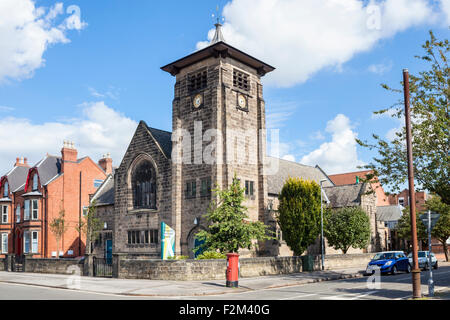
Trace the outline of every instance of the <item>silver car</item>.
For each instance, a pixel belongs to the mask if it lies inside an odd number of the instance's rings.
[[[418,255],[419,268],[426,270],[428,269],[429,265],[429,251],[420,251],[419,250]],[[431,258],[433,270],[438,268],[438,263],[437,259],[434,254],[435,253],[431,253]],[[413,264],[412,254],[411,252],[408,256],[409,262],[412,267]]]

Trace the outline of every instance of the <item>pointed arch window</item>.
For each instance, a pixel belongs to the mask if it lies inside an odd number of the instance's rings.
[[[132,177],[133,205],[135,209],[156,209],[156,172],[154,167],[151,162],[147,160],[143,160],[137,164],[133,172]]]

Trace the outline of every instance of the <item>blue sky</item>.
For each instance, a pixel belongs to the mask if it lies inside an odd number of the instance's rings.
[[[119,163],[138,121],[145,120],[149,126],[170,131],[174,78],[159,68],[194,51],[207,41],[213,27],[212,14],[219,2],[225,21],[224,30],[225,40],[276,67],[274,75],[264,80],[266,107],[270,127],[281,129],[282,157],[312,165],[319,164],[330,173],[355,171],[357,164],[368,163],[375,154],[351,144],[352,135],[368,140],[373,132],[385,136],[400,123],[387,117],[374,119],[371,112],[390,106],[400,98],[379,87],[382,82],[399,87],[404,67],[415,73],[427,66],[413,57],[422,53],[421,46],[428,37],[428,32],[431,28],[438,38],[449,38],[449,1],[411,0],[402,13],[388,6],[392,0],[380,3],[382,24],[377,33],[358,30],[360,16],[367,14],[368,1],[349,0],[356,6],[347,19],[348,8],[327,12],[329,5],[336,5],[334,0],[314,2],[318,7],[304,1],[271,0],[197,1],[91,0],[49,1],[13,0],[15,7],[20,2],[42,9],[45,14],[29,19],[27,23],[37,22],[53,9],[60,8],[54,18],[46,20],[45,32],[55,28],[62,31],[65,39],[42,40],[44,48],[26,70],[0,55],[0,120],[2,141],[11,141],[1,153],[0,172],[8,172],[18,156],[25,156],[35,163],[47,153],[58,154],[64,139],[72,139],[79,148],[80,156],[88,155],[97,160],[103,153],[112,152],[115,165]],[[0,25],[0,43],[23,40],[23,35],[8,34],[11,30]],[[80,7],[79,25],[63,28],[74,12],[66,12],[71,4]],[[22,44],[11,45],[10,52],[30,50],[35,53],[31,39],[29,48]],[[0,5],[0,16],[15,16]],[[310,21],[299,17],[310,10]],[[342,23],[354,17],[355,21],[348,25]],[[273,2],[278,3],[276,9],[268,10]],[[268,23],[274,34],[263,29]],[[259,6],[255,13],[251,9],[256,2]],[[427,6],[430,12],[425,12],[419,5]],[[339,161],[337,155],[349,154]],[[1,67],[12,71],[1,73]],[[18,26],[22,15],[17,14]],[[289,28],[282,24],[284,17]]]

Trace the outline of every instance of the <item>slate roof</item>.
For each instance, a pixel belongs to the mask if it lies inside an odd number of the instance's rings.
[[[157,141],[166,157],[170,159],[171,158],[172,150],[172,139],[171,141],[172,134],[171,132],[165,131],[150,127],[143,121],[141,121],[146,127],[150,132],[151,134],[155,139]]]
[[[361,197],[365,192],[365,186],[364,182],[359,184],[348,185],[340,186],[336,186],[324,188],[324,192],[325,192],[330,202],[332,208],[353,207],[361,205]]]
[[[57,176],[61,174],[61,165],[62,161],[61,157],[51,156],[52,155],[48,155],[36,165],[38,172],[41,185],[46,185]]]
[[[98,188],[97,192],[93,196],[91,201],[96,200],[97,207],[98,206],[106,205],[110,205],[114,204],[115,199],[114,190],[114,177],[113,175],[109,175],[105,180],[103,184]]]
[[[329,180],[322,185],[325,187],[333,186],[333,184],[326,174],[318,167],[307,166],[298,163],[276,158],[271,157],[267,157],[267,162],[277,160],[279,164],[278,171],[276,174],[267,176],[268,188],[268,193],[270,194],[279,195],[287,179],[291,177],[297,178],[301,178],[305,180],[312,180],[318,183],[322,180],[326,179]]]
[[[398,221],[402,216],[402,212],[403,214],[404,207],[399,205],[394,205],[396,206],[378,206],[377,209],[377,220],[379,221],[383,221],[387,222],[392,221]]]
[[[26,167],[16,166],[5,175],[7,177],[10,191],[13,192],[23,185],[24,185],[30,168]]]

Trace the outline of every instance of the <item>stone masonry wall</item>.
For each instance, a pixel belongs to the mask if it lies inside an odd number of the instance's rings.
[[[155,260],[121,259],[119,269],[119,278],[130,279],[172,280],[184,281],[199,280],[222,280],[226,279],[226,274],[227,260]],[[240,277],[253,277],[270,275],[297,273],[301,272],[302,266],[300,257],[265,257],[263,258],[240,258]]]
[[[83,266],[83,262],[81,262],[81,259],[26,259],[24,266],[24,272],[33,273],[38,273],[61,274],[72,274],[76,273],[82,275]]]

